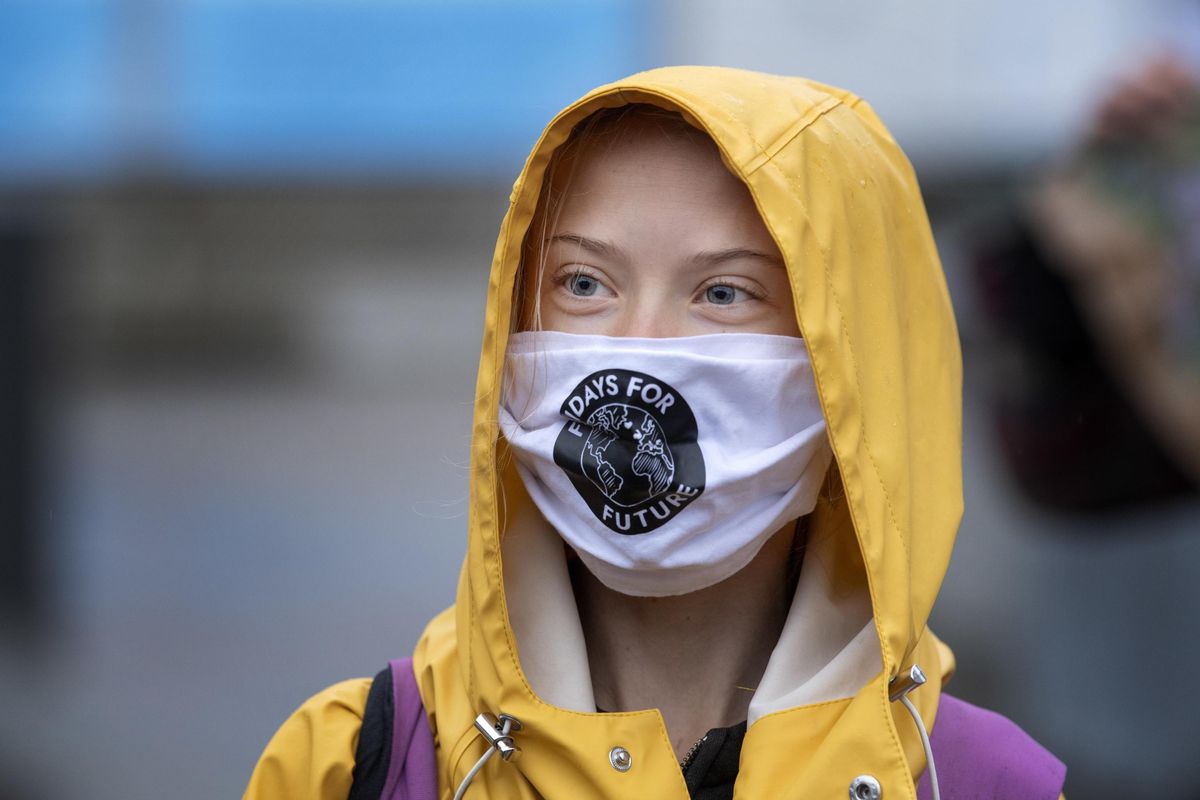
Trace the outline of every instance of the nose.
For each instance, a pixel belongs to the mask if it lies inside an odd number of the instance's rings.
[[[670,303],[651,300],[630,304],[615,321],[613,336],[641,338],[662,338],[687,336],[686,321],[676,309],[671,308]]]
[[[685,335],[678,324],[672,320],[671,315],[642,312],[634,312],[623,316],[612,335],[622,337],[649,338],[661,338],[676,337]]]

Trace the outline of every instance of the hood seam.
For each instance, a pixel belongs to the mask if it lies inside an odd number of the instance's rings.
[[[765,148],[760,145],[750,136],[751,140],[759,150],[759,154],[743,169],[743,174],[747,179],[767,163],[772,162],[774,156],[782,150],[824,116],[839,106],[844,105],[844,101],[834,96],[830,96],[810,109],[791,127],[774,140]]]
[[[893,747],[893,754],[898,754],[907,774],[911,772],[907,763],[907,759],[894,724],[887,695],[887,678],[890,674],[893,654],[887,638],[882,631],[879,611],[880,607],[875,584],[875,577],[869,565],[869,559],[863,545],[862,536],[854,519],[854,504],[848,489],[845,498],[860,550],[863,555],[872,605],[872,617],[882,652],[881,687],[879,696],[880,710],[884,717],[884,725]],[[829,269],[828,259],[822,258],[822,266],[826,286],[837,308],[843,339],[849,348],[856,388],[861,401],[862,389],[857,359],[851,337],[845,323],[845,315],[840,297],[833,285]],[[859,424],[861,425],[863,442],[876,477],[883,491],[890,519],[900,539],[907,558],[911,561],[904,535],[896,520],[889,493],[878,471],[878,466],[871,451],[867,436],[865,414]],[[775,174],[788,185],[792,183],[776,162],[767,160],[775,169]],[[767,216],[763,214],[764,221],[774,237],[776,233]],[[793,282],[793,293],[795,297],[797,287],[792,280],[792,274],[789,270],[789,282]],[[818,382],[818,394],[822,399],[824,408],[824,397],[819,390],[822,383]],[[806,212],[803,216],[806,225],[811,225]],[[816,376],[816,361],[814,360],[814,379]],[[831,447],[834,438],[830,435]],[[746,180],[746,185],[750,187],[750,182]],[[757,204],[757,193],[754,193]]]
[[[878,610],[880,606],[873,575],[858,526],[854,524],[855,535],[864,558],[872,604],[872,617],[881,646],[884,671],[889,673],[893,654],[880,626]],[[826,286],[837,308],[842,337],[849,349],[858,397],[862,398],[862,388],[855,348],[845,324],[845,315],[841,299],[833,286],[829,269],[828,259],[822,258],[822,267]],[[889,517],[905,551],[906,558],[911,564],[911,558],[904,534],[897,521],[888,490],[881,477],[867,437],[865,419],[860,422],[862,429],[862,438],[877,481],[882,488]],[[814,376],[822,403],[823,413],[825,408],[825,396],[820,390],[824,382],[818,376],[817,361],[813,359]],[[754,189],[747,173],[743,173],[743,182],[751,192],[757,207],[762,208],[758,193]],[[772,159],[762,162],[773,165],[777,176],[791,187],[791,182],[786,175]],[[780,241],[768,215],[759,212],[775,241]],[[854,523],[854,507],[848,491],[845,496],[852,523]],[[798,296],[797,287],[789,269],[789,282],[792,286],[793,296]],[[811,225],[807,213],[802,215],[805,225]],[[834,448],[835,457],[840,469],[843,460],[836,458],[838,448]],[[842,104],[839,100],[826,111]],[[802,329],[802,335],[807,345],[808,339]],[[830,439],[832,447],[833,438],[831,433]]]
[[[898,535],[907,559],[911,565],[911,555],[904,529],[899,525],[890,492],[880,473],[867,430],[866,415],[860,413],[863,442],[877,482],[883,492],[889,518]],[[826,286],[838,310],[839,322],[843,338],[850,352],[852,369],[859,400],[858,409],[862,407],[861,400],[864,396],[856,351],[852,337],[846,326],[846,317],[840,296],[833,284],[827,259],[823,259],[823,268]],[[770,161],[780,177],[790,184],[791,182],[776,162]],[[809,218],[805,215],[806,223]]]
[[[880,676],[875,679],[880,681],[880,690],[878,694],[879,710],[884,716],[884,726],[892,746],[893,757],[898,756],[906,774],[911,778],[911,772],[890,711],[890,703],[887,696],[887,677],[890,673],[892,658],[891,648],[881,628],[878,597],[875,585],[875,577],[870,567],[860,531],[854,519],[854,504],[847,489],[845,499],[860,551],[863,555],[864,563],[872,605],[872,620],[880,643],[882,666]],[[858,364],[851,338],[846,327],[845,316],[840,297],[833,287],[827,258],[822,258],[822,266],[826,286],[836,306],[843,338],[850,350],[856,388],[861,399],[862,393],[861,379],[858,370]],[[883,490],[890,519],[900,538],[909,561],[908,547],[891,506],[891,498],[878,472],[878,466],[870,450],[866,435],[865,418],[862,423],[862,437],[877,480]],[[743,173],[743,181],[754,198],[757,207],[762,208],[758,195],[749,179],[749,174]],[[775,174],[789,186],[791,182],[775,161],[768,159],[762,163],[770,163],[775,169]],[[775,242],[779,241],[769,216],[759,211]],[[824,411],[825,399],[820,390],[822,384],[817,375],[816,360],[812,365]],[[792,273],[789,269],[789,282],[792,286],[793,296],[799,294]],[[841,105],[840,101],[833,104],[821,114],[813,119],[814,122],[837,105]],[[805,225],[811,226],[808,213],[802,215]],[[808,348],[808,340],[802,329],[802,335]],[[834,447],[835,457],[840,469],[841,461],[836,458],[837,451]],[[907,791],[911,799],[911,786]],[[777,713],[787,713],[790,708]],[[831,434],[831,447],[834,440]],[[794,135],[788,141],[794,141]],[[807,125],[800,130],[807,130]]]

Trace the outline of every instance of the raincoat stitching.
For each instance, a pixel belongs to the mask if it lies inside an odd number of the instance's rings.
[[[767,148],[763,147],[754,136],[748,126],[741,123],[717,107],[707,106],[705,114],[698,113],[694,103],[661,88],[631,86],[627,88],[663,101],[675,111],[684,112],[692,117],[703,132],[717,144],[723,155],[728,155],[721,145],[722,137],[712,130],[711,126],[707,124],[707,119],[720,119],[741,133],[753,146],[757,152],[752,162],[766,155]],[[614,87],[609,92],[597,94],[596,99],[615,95],[627,105],[638,101],[626,99],[624,88]],[[578,104],[584,107],[586,102]],[[731,158],[728,163],[734,163]]]
[[[472,483],[478,473],[479,480],[486,488],[486,497],[481,510],[490,510],[489,521],[496,538],[495,546],[499,557],[500,546],[497,510],[498,480],[495,468],[496,446],[489,429],[482,437],[486,457],[477,464],[472,464]],[[498,365],[502,359],[501,328],[498,317],[501,312],[497,308],[497,314],[493,319],[494,327],[484,332],[485,340],[491,335],[491,361]],[[476,596],[469,568],[471,547],[468,542],[467,579],[471,633],[479,631]],[[507,262],[512,240],[511,233],[512,206],[501,223],[500,242],[497,251]],[[485,391],[478,394],[487,396],[488,418],[497,416],[498,398],[495,388],[497,384],[497,367],[493,367]],[[468,635],[468,696],[476,697],[474,658],[474,635]],[[494,276],[495,292],[498,298],[502,296],[503,285],[506,281],[503,266],[498,274]],[[482,540],[484,524],[477,514],[474,527]],[[495,583],[499,588],[502,609],[506,607],[502,578]],[[501,560],[498,556],[490,567],[497,571],[502,569]],[[505,611],[504,627],[508,636],[508,625]],[[476,408],[483,397],[477,396]],[[489,308],[496,308],[489,298]],[[473,436],[481,435],[477,429]],[[514,648],[509,641],[510,652]],[[492,288],[489,284],[489,295]]]
[[[862,438],[864,443],[864,447],[885,498],[885,502],[893,527],[896,531],[907,556],[908,550],[904,534],[897,521],[888,489],[880,474],[879,469],[871,448],[870,439],[867,433],[866,415],[861,415]],[[839,314],[841,329],[851,355],[852,367],[860,399],[863,395],[861,378],[857,365],[857,359],[852,338],[845,324],[845,318],[840,298],[832,285],[831,276],[826,268],[826,282]]]
[[[475,594],[472,582],[469,564],[470,555],[468,552],[465,581],[467,594],[469,623],[471,632],[477,631]],[[473,640],[474,636],[468,636],[466,652],[467,670],[467,687],[468,697],[476,697],[474,661],[473,655],[475,646]]]
[[[904,771],[909,777],[906,786],[908,797],[915,800],[915,784],[904,748],[899,736],[891,710],[891,702],[888,696],[888,682],[882,682],[882,691],[880,700],[876,707],[880,710],[883,717],[883,726],[893,746],[893,751]]]
[[[514,278],[518,267],[508,268],[520,255],[514,251],[512,232],[513,216],[537,198],[530,191],[529,171],[535,168],[535,163],[554,127],[543,136],[519,178],[519,192],[515,192],[518,202],[514,202],[504,221],[504,234],[503,245],[497,249],[503,259],[495,290],[498,302],[502,302],[506,284],[512,284],[509,274]],[[502,546],[498,519],[495,528],[497,556],[494,560],[493,575],[499,590],[503,632],[510,664],[528,699],[532,702],[573,715],[585,716],[584,712],[561,708],[543,700],[532,687],[520,665],[517,644],[508,611],[507,594],[503,579]],[[498,371],[502,382],[502,365],[508,337],[505,333],[505,344],[502,348],[499,343],[499,321],[497,319],[493,357],[499,367],[493,370],[493,380]],[[498,393],[493,392],[493,400],[489,407],[489,417],[498,416]],[[499,476],[493,472],[491,484],[492,500],[497,501]],[[496,448],[493,443],[489,448],[487,461],[493,465],[497,456]],[[538,189],[546,176],[544,167],[538,176]],[[521,240],[528,233],[528,223],[522,233]]]
[[[834,109],[843,104],[842,100],[833,96],[829,96],[806,111],[797,122],[773,141],[768,147],[764,148],[750,138],[760,152],[746,169],[745,173],[747,177],[753,174],[765,164],[772,161],[775,155],[782,151],[813,124]]]
[[[882,628],[879,616],[876,612],[880,605],[879,599],[876,591],[874,574],[867,566],[867,553],[863,552],[864,565],[872,607],[872,620],[880,646],[882,663],[885,671],[892,659],[892,654]],[[780,239],[768,214],[764,212],[765,206],[761,201],[755,187],[748,174],[743,173],[740,178],[750,192],[762,219],[774,241],[778,243]],[[822,258],[823,268],[827,284],[836,304],[842,331],[848,343],[850,338],[844,322],[845,317],[840,300],[833,288],[827,259]],[[825,397],[821,389],[824,382],[819,365],[819,359],[811,359],[814,377],[824,413],[825,408]],[[857,538],[859,527],[855,521],[854,505],[849,496],[848,490],[843,488],[848,510]],[[797,188],[775,161],[763,162],[772,164],[778,177],[790,188]],[[794,299],[801,294],[795,279],[793,271],[789,268],[788,276]],[[856,360],[851,344],[851,358],[855,361],[854,368],[860,396],[862,395],[861,386],[858,377]],[[808,340],[802,321],[797,313],[797,323],[801,330],[801,335],[807,344]],[[841,463],[831,434],[830,441],[837,463]],[[801,219],[811,230],[811,224],[807,213],[801,213]],[[859,550],[863,551],[861,540],[859,538]],[[820,118],[816,116],[813,121]]]
[[[535,701],[539,699],[529,683],[519,663],[517,645],[508,612],[507,594],[503,579],[503,556],[499,518],[493,524],[497,557],[492,560],[493,577],[498,588],[502,618],[502,627],[510,662],[526,694]],[[512,231],[513,223],[512,218],[519,209],[515,204],[505,220],[503,246],[498,250],[503,260],[496,285],[497,300],[502,303],[507,287],[510,294],[512,286],[518,266],[508,267],[520,256],[514,249]],[[508,337],[505,332],[503,347],[500,342],[500,327],[498,319],[494,335],[493,356],[497,365],[493,372],[493,390],[499,373],[499,381],[503,380],[502,365]],[[489,449],[487,461],[493,474],[490,484],[493,505],[495,504],[498,492],[499,477],[495,470],[496,449],[493,439]],[[523,172],[521,186],[522,205],[529,205],[528,181],[525,172],[533,166],[533,157]],[[489,408],[489,419],[498,416],[499,393],[494,391]],[[539,176],[539,185],[544,176],[544,168]],[[523,239],[528,228],[527,224],[521,238]]]
[[[741,131],[754,147],[757,152],[756,158],[765,155],[766,150],[755,137],[749,127],[723,111],[718,107],[711,107],[709,111],[711,116],[721,118],[732,127]],[[681,101],[676,101],[679,106],[689,111],[697,120],[702,120],[701,116]],[[720,137],[716,136],[705,124],[705,131],[713,141],[718,143],[719,148]]]
[[[857,360],[850,335],[845,323],[845,316],[839,296],[834,289],[827,259],[821,259],[827,287],[837,308],[841,330],[849,348],[859,396],[863,394],[857,366]],[[882,675],[887,672],[887,666],[891,660],[891,653],[887,638],[883,635],[879,616],[876,612],[879,606],[874,577],[871,570],[866,568],[868,588],[872,601],[872,619],[880,645],[883,667]],[[884,728],[887,732],[894,749],[907,769],[907,757],[900,742],[887,701],[886,682],[882,689],[884,701],[881,708],[884,719]],[[774,160],[763,163],[770,163],[774,168],[777,175],[789,186],[793,185],[788,177]],[[824,400],[820,390],[822,383],[817,366],[817,360],[813,359],[814,376],[818,387],[818,396]],[[780,241],[768,216],[759,212],[775,241]],[[900,530],[890,506],[890,498],[885,487],[883,487],[891,518],[898,534]],[[748,179],[742,179],[751,192],[757,205],[761,208],[757,193]],[[794,297],[800,294],[791,271],[789,270],[789,283],[791,284]],[[849,513],[854,523],[854,506],[848,493],[845,495]],[[868,447],[868,455],[871,459],[872,466],[876,471],[876,476],[882,487],[882,480],[878,473],[878,469]],[[764,716],[764,718],[778,714],[788,713],[796,709],[784,709]],[[807,214],[801,214],[806,224],[810,224]],[[832,702],[847,702],[853,698],[831,701]],[[865,420],[864,419],[863,437],[866,443]],[[864,552],[864,567],[866,567],[867,558]],[[817,704],[809,707],[818,707],[825,704]],[[855,525],[856,535],[859,528]],[[819,119],[823,114],[813,119]],[[860,551],[862,547],[860,538]]]
[[[868,588],[872,604],[872,620],[880,646],[883,669],[880,674],[885,674],[891,659],[891,653],[887,638],[883,634],[880,618],[876,611],[880,607],[875,585],[875,579],[869,567],[866,571]],[[893,746],[893,752],[898,754],[907,771],[907,757],[900,741],[887,703],[886,684],[882,684],[883,697],[885,701],[882,705],[882,712],[884,716],[884,727]],[[833,288],[827,259],[822,259],[826,283],[837,307],[843,335],[849,345],[850,337],[845,325],[845,317],[840,300]],[[741,179],[751,193],[756,205],[760,210],[760,215],[776,243],[780,241],[768,214],[762,212],[763,205],[759,200],[758,193],[746,174],[742,174]],[[823,384],[822,374],[817,365],[819,360],[813,360],[814,378],[818,388],[818,393],[824,410],[825,400],[820,388]],[[840,703],[850,703],[855,698],[851,697],[805,706],[799,708],[813,708]],[[794,186],[777,163],[772,160],[764,163],[771,163],[777,174],[783,181],[785,185]],[[857,535],[858,527],[854,522],[854,506],[847,491],[844,495],[848,510]],[[788,275],[794,298],[799,296],[800,292],[793,273],[789,268]],[[857,362],[851,344],[851,358],[854,362],[854,369],[860,397],[862,394],[861,383],[858,379]],[[795,712],[797,708],[778,710],[759,719]],[[811,225],[806,213],[800,215],[806,225]],[[802,328],[801,335],[807,340],[798,314],[797,322]],[[872,460],[878,479],[878,468]],[[867,560],[864,552],[864,568]],[[859,546],[861,551],[862,547],[860,538]],[[895,519],[893,514],[892,519],[895,526]],[[898,533],[900,527],[896,526]]]
[[[905,534],[898,522],[889,490],[883,480],[868,436],[866,414],[860,414],[864,447],[877,480],[884,495],[888,515],[909,560],[911,559]],[[861,399],[864,395],[853,339],[845,323],[846,317],[840,297],[833,284],[827,259],[823,259],[823,268],[829,293],[838,309],[839,323],[844,339],[850,352],[852,369],[861,406]],[[770,163],[785,182],[794,186],[793,182],[774,160],[763,163]]]
[[[755,724],[764,720],[789,714],[807,711],[840,704],[850,704],[854,699],[852,695],[851,697],[845,697],[777,710],[763,715],[756,720]]]
[[[471,747],[472,742],[479,737],[473,726],[463,731],[451,750],[452,756],[448,765],[448,785],[452,786],[456,785],[459,772],[464,758]],[[457,754],[453,755],[456,750]]]
[[[881,627],[879,616],[875,611],[880,606],[872,570],[866,569],[868,588],[872,603],[872,619],[880,645],[882,660],[885,670],[893,658],[888,642]],[[860,398],[862,394],[861,383],[858,375],[856,359],[848,331],[845,325],[845,316],[840,299],[833,289],[827,259],[822,259],[826,283],[837,307],[842,333],[850,347],[856,381]],[[751,193],[760,214],[774,241],[780,241],[768,214],[762,212],[764,206],[748,175],[742,174],[741,179]],[[821,390],[823,383],[822,374],[818,365],[820,359],[812,359],[814,378],[818,388],[818,396],[821,400],[823,412],[825,407],[824,395]],[[770,163],[775,169],[777,175],[787,186],[795,188],[793,183],[775,161],[771,160],[763,163]],[[847,492],[845,496],[849,513],[857,536],[859,528],[855,521],[854,505]],[[789,269],[788,275],[794,298],[800,294],[799,288],[794,279],[793,272]],[[890,507],[890,500],[884,487],[885,499],[889,504],[889,514],[897,531],[900,531]],[[797,322],[801,329],[801,335],[807,343],[808,339],[804,331],[802,322],[797,314]],[[805,224],[812,226],[805,212],[801,217]],[[882,482],[878,474],[878,468],[872,457],[872,464],[876,471],[877,478]],[[835,458],[840,466],[841,460],[837,458],[837,448],[834,446]],[[863,551],[864,567],[866,567],[866,553]],[[859,545],[860,551],[864,550],[860,538]],[[830,440],[833,447],[833,436]]]
[[[696,112],[693,104],[675,96],[664,93],[655,92],[656,95],[674,105],[677,110],[685,111],[699,123],[703,125],[704,132],[718,145],[719,149],[724,150],[720,145],[721,137],[715,133],[705,122],[705,115]],[[711,106],[707,108],[707,117],[721,119],[731,127],[740,130],[760,155],[765,151],[763,147],[754,136],[749,127],[724,112],[718,107]]]

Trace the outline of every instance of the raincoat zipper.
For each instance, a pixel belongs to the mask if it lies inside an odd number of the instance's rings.
[[[698,749],[708,738],[708,734],[706,734],[696,741],[685,755],[684,759],[680,763],[681,772],[682,771],[686,772],[686,770]]]

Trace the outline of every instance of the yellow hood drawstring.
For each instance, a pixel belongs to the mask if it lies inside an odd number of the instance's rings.
[[[494,753],[499,753],[503,761],[511,761],[520,756],[520,748],[513,743],[511,733],[522,728],[521,722],[510,715],[501,713],[498,721],[485,712],[476,716],[475,727],[488,743],[487,749],[465,776],[454,796],[454,800],[462,800],[469,785]],[[933,800],[941,800],[935,764],[928,732],[918,711],[909,699],[907,695],[927,682],[927,678],[918,665],[914,664],[908,674],[893,679],[889,686],[889,697],[892,702],[900,702],[911,715],[917,727],[926,757],[931,784]],[[878,783],[869,776],[860,776],[851,785],[851,800],[878,800],[880,793]]]

